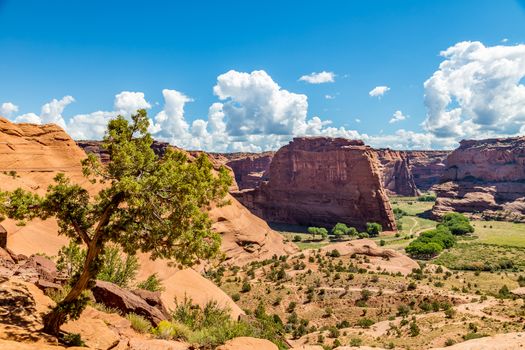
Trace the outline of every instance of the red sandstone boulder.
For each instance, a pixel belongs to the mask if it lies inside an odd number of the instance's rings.
[[[161,320],[167,320],[167,318],[159,309],[148,304],[144,299],[129,291],[125,290],[114,284],[109,282],[97,280],[95,286],[91,290],[96,301],[109,307],[117,309],[125,313],[134,313],[142,316],[149,320],[155,327]]]
[[[377,153],[361,141],[338,138],[314,137],[296,138],[277,152],[271,162],[268,181],[263,183],[257,189],[237,192],[233,195],[255,214],[266,220],[271,222],[306,225],[331,226],[338,222],[342,222],[363,230],[367,222],[379,222],[385,230],[394,230],[396,226],[393,213],[381,180],[381,171]]]

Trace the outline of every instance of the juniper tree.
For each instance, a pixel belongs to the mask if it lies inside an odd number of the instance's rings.
[[[202,259],[212,258],[220,249],[220,236],[211,230],[211,222],[205,209],[213,203],[222,204],[232,179],[224,167],[215,172],[209,159],[203,154],[190,160],[184,152],[168,149],[162,157],[157,156],[151,148],[153,140],[148,131],[149,122],[145,110],[139,110],[129,121],[120,115],[109,122],[102,146],[109,154],[109,162],[103,165],[93,153],[82,161],[83,175],[101,189],[94,197],[85,188],[72,182],[63,174],[58,174],[43,197],[20,189],[10,192],[0,192],[0,213],[15,220],[23,220],[55,218],[59,226],[59,234],[67,236],[86,247],[86,254],[81,271],[72,277],[71,290],[54,309],[44,316],[44,332],[55,335],[60,335],[60,326],[70,319],[78,318],[88,301],[84,291],[92,287],[96,276],[100,269],[102,254],[107,243],[117,244],[126,253],[132,255],[140,251],[150,253],[151,259],[164,258],[177,262],[181,266],[190,266]]]

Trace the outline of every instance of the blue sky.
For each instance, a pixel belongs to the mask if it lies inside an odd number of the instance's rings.
[[[277,147],[292,137],[304,134],[361,137],[373,145],[400,148],[434,148],[453,147],[458,139],[520,134],[523,117],[523,47],[525,28],[525,1],[504,0],[372,1],[54,1],[0,0],[0,102],[9,118],[20,121],[61,121],[74,136],[98,136],[100,128],[84,135],[79,131],[106,120],[116,112],[131,111],[127,107],[116,109],[116,95],[122,92],[141,92],[149,105],[153,123],[157,122],[156,136],[187,147],[214,150],[258,150]],[[463,42],[478,42],[484,47],[464,45],[451,55],[455,72],[461,73],[464,66],[455,59],[473,50],[490,59],[468,58],[469,63],[479,67],[485,83],[481,87],[474,76],[461,78],[471,86],[459,88],[453,74],[445,78],[437,77],[433,88],[423,87],[446,59],[439,53]],[[236,73],[225,77],[225,83],[248,79],[249,84],[219,95],[214,90],[219,76],[232,70]],[[493,81],[498,72],[490,62],[501,60],[515,62],[512,75],[502,81]],[[443,90],[432,100],[424,97],[444,85],[452,102],[436,111],[428,111],[442,96]],[[334,74],[333,82],[311,84],[298,78],[311,73],[324,71]],[[281,88],[270,93],[257,90],[262,80],[269,84],[267,77],[238,75],[260,70]],[[500,89],[505,101],[485,109],[479,106],[489,92]],[[218,102],[226,126],[211,125],[209,107]],[[74,97],[57,108],[50,107],[45,119],[42,107],[54,99],[61,100],[65,95]],[[383,96],[370,96],[369,91],[378,86],[390,88]],[[317,115],[321,122],[332,121],[321,127],[304,126]],[[307,96],[307,108],[301,98],[289,97],[283,91]],[[463,100],[471,92],[478,94],[477,102]],[[283,111],[268,104],[291,103]],[[163,95],[163,89],[175,91],[180,95]],[[510,80],[516,89],[504,90]],[[401,118],[390,123],[396,110]],[[242,98],[247,90],[253,95],[247,99]],[[273,102],[264,100],[271,94]]]

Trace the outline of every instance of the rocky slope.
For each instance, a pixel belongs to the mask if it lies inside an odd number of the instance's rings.
[[[416,186],[419,191],[424,192],[429,191],[434,185],[438,184],[445,170],[445,160],[450,153],[450,151],[403,151],[407,156],[409,163],[409,169],[412,174],[413,179]]]
[[[338,222],[343,222],[362,229],[367,222],[379,222],[386,231],[395,229],[394,217],[385,191],[382,185],[380,167],[376,152],[362,142],[338,138],[312,137],[314,138],[296,138],[277,152],[270,165],[269,180],[256,189],[237,192],[233,195],[254,213],[267,221],[280,223],[331,226]]]
[[[419,192],[414,180],[412,172],[410,168],[410,161],[405,151],[397,151],[389,149],[377,149],[376,151],[382,167],[382,177],[384,188],[391,194],[405,196],[417,196]]]
[[[446,160],[446,168],[440,184],[435,189],[438,197],[433,210],[434,215],[439,216],[448,211],[479,213],[488,218],[495,218],[507,220],[525,221],[525,137],[478,140],[465,140],[460,143],[460,147],[451,153]]]

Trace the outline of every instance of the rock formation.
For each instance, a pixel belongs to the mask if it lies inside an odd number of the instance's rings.
[[[404,151],[408,158],[409,164],[409,168],[416,186],[419,191],[424,192],[429,191],[434,185],[438,184],[445,170],[445,160],[450,153],[450,151]]]
[[[257,188],[261,182],[267,180],[267,174],[269,170],[271,162],[274,156],[275,152],[262,152],[264,153],[252,154],[233,153],[231,154],[222,154],[229,159],[226,163],[233,171],[237,185],[240,190]]]
[[[479,140],[465,140],[460,142],[460,147],[451,153],[446,160],[446,168],[440,184],[434,188],[438,197],[432,213],[439,217],[446,212],[451,211],[477,213],[487,218],[517,221],[525,221],[525,137],[493,139]]]
[[[410,167],[410,161],[405,151],[396,151],[389,149],[376,149],[382,168],[382,177],[384,188],[391,194],[405,196],[417,196],[419,192],[414,180]]]
[[[380,167],[376,152],[361,141],[333,138],[319,137],[307,138],[296,138],[277,152],[271,162],[268,181],[262,183],[260,187],[254,190],[246,190],[233,194],[254,213],[264,219],[271,222],[306,225],[332,226],[339,221],[363,229],[367,222],[379,222],[385,230],[395,230],[395,222],[388,198],[382,185]]]

